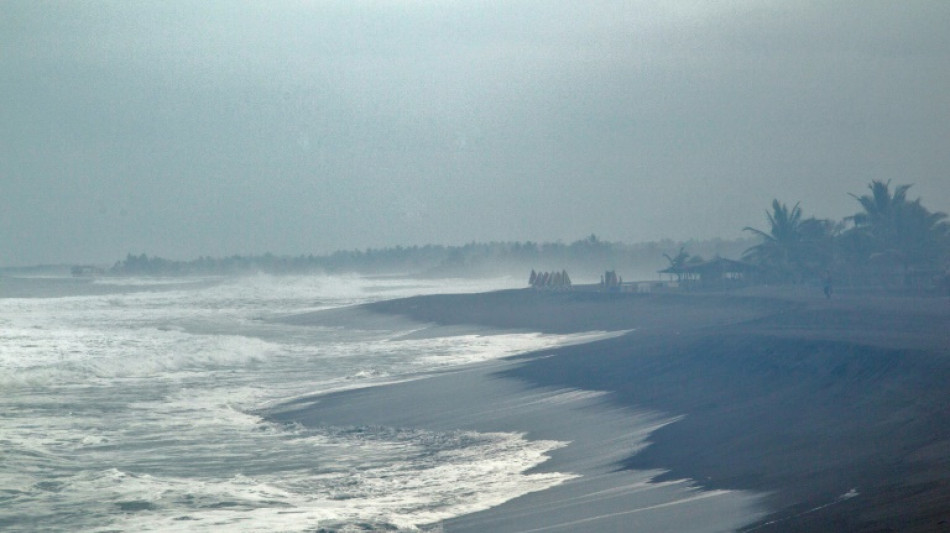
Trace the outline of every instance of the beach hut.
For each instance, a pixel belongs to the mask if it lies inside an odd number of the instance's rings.
[[[718,257],[711,260],[697,263],[691,263],[667,268],[659,271],[659,273],[675,275],[683,286],[691,288],[727,289],[734,287],[747,285],[755,280],[761,274],[761,270],[758,266],[745,262]]]

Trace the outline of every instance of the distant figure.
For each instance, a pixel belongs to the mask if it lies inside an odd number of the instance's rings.
[[[826,270],[822,275],[822,279],[823,291],[827,299],[830,299],[833,291],[832,286],[832,279],[830,271]]]

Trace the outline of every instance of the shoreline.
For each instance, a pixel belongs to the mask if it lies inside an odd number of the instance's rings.
[[[301,398],[276,407],[264,415],[272,421],[308,426],[413,428],[445,435],[474,432],[469,438],[483,439],[502,434],[521,437],[532,448],[548,448],[533,466],[509,464],[506,457],[496,457],[499,466],[472,465],[488,477],[494,468],[523,468],[518,478],[555,476],[559,481],[526,490],[508,486],[509,496],[492,501],[470,496],[455,504],[450,516],[419,526],[421,530],[463,533],[543,531],[557,533],[580,531],[623,531],[635,524],[638,531],[673,530],[684,533],[704,533],[732,530],[763,516],[762,495],[747,491],[703,490],[690,480],[676,479],[655,482],[662,470],[631,470],[619,468],[625,458],[646,446],[651,432],[677,420],[658,412],[616,405],[607,392],[536,386],[503,376],[505,371],[521,366],[524,361],[511,358],[478,363],[420,379]],[[545,358],[557,348],[519,357]]]
[[[541,389],[610,391],[608,403],[617,408],[638,409],[682,418],[651,433],[647,448],[629,452],[617,465],[628,472],[663,471],[654,481],[689,479],[706,490],[745,491],[762,495],[769,515],[753,517],[743,531],[938,531],[950,527],[950,396],[944,392],[950,380],[950,303],[948,299],[850,294],[826,300],[818,293],[798,291],[718,294],[659,294],[541,293],[528,290],[511,290],[469,295],[439,295],[384,301],[360,307],[361,312],[451,327],[470,326],[563,333],[633,329],[626,335],[589,344],[558,348],[542,359],[532,355],[513,358],[518,363],[498,370],[498,376]],[[525,513],[543,500],[545,492],[510,501]],[[496,508],[469,516],[471,520],[485,520],[505,512]],[[304,315],[293,320],[303,325],[317,318]],[[447,524],[448,529],[466,523],[461,520]]]

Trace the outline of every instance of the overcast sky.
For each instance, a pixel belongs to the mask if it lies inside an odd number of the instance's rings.
[[[862,193],[872,178],[916,185],[910,191],[933,210],[950,210],[950,1],[556,1],[286,1],[52,2],[3,0],[0,9],[0,265],[115,261],[130,252],[182,259],[247,253],[304,254],[356,248],[495,240],[573,241],[595,232],[601,239],[631,242],[668,238],[738,237],[746,225],[763,227],[771,199],[801,203],[806,215],[840,218],[857,211],[849,192]]]

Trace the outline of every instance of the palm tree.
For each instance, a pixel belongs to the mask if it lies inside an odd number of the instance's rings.
[[[792,262],[797,244],[800,239],[800,229],[802,212],[798,202],[790,210],[787,205],[774,199],[772,203],[772,212],[765,212],[770,227],[768,232],[746,226],[743,231],[750,231],[761,239],[760,243],[749,248],[743,253],[743,258],[760,265],[769,267],[776,276],[783,278],[789,278],[793,273]]]
[[[867,186],[872,193],[859,196],[852,194],[864,210],[846,219],[855,224],[849,235],[853,249],[863,261],[898,264],[902,267],[905,273],[913,267],[935,268],[947,250],[950,228],[945,220],[947,215],[941,212],[931,212],[922,205],[920,199],[909,201],[906,194],[912,185],[900,185],[890,192],[890,181],[885,182],[874,180]]]
[[[772,203],[772,212],[767,211],[766,216],[769,223],[769,230],[765,231],[750,227],[743,228],[753,233],[761,239],[760,243],[749,248],[743,254],[743,259],[768,268],[775,277],[784,280],[799,278],[812,274],[829,267],[833,257],[833,237],[840,228],[833,221],[813,218],[803,219],[803,214],[798,202],[791,208],[775,199]]]
[[[902,185],[897,187],[892,195],[889,190],[890,180],[886,182],[872,180],[868,187],[872,194],[859,196],[848,193],[860,203],[864,211],[847,218],[853,220],[857,226],[879,226],[887,223],[894,218],[895,214],[906,202],[906,193],[913,185]]]
[[[874,180],[867,186],[871,193],[860,196],[848,193],[860,203],[863,211],[845,219],[853,222],[856,245],[868,258],[886,255],[897,256],[897,219],[907,203],[906,194],[912,185],[903,185],[896,187],[892,195],[890,188],[890,181],[885,182]]]
[[[681,246],[678,252],[675,256],[671,256],[665,253],[662,254],[668,261],[670,266],[667,270],[668,272],[676,274],[678,282],[682,281],[682,277],[685,272],[685,268],[689,261],[691,256],[685,251],[685,247]]]

